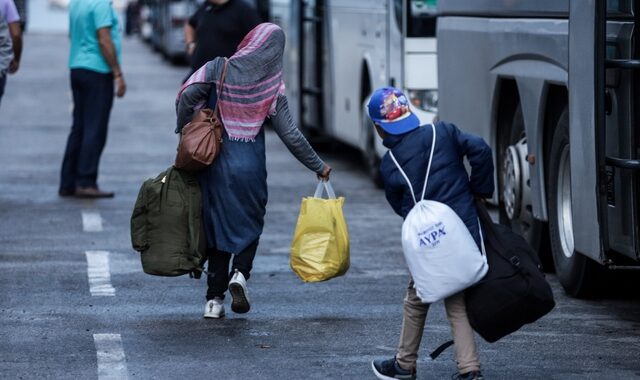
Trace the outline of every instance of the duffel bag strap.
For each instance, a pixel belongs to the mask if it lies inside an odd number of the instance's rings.
[[[192,278],[198,279],[200,278],[202,274],[204,274],[208,277],[213,277],[213,274],[211,274],[201,266],[202,267],[193,268],[195,269],[191,272],[189,272],[189,277]]]
[[[454,344],[454,340],[450,340],[442,344],[437,348],[429,355],[432,360],[434,360],[447,349]]]
[[[401,174],[403,176],[407,183],[412,196],[413,201],[414,199],[414,204],[418,204],[416,199],[414,190],[412,186],[411,182],[396,159],[392,151],[390,150],[389,149],[389,154],[391,158]]]
[[[196,218],[197,214],[202,212],[200,208],[196,207],[196,203],[194,200],[195,195],[192,188],[186,194],[190,198],[188,212],[189,228],[190,248],[191,254],[198,252],[200,244],[200,234],[201,230],[200,225],[193,225],[192,220],[201,220],[202,214],[200,218]],[[208,276],[210,276],[208,272],[204,268],[204,263],[206,260],[206,254],[205,254],[198,265],[193,271],[189,273],[190,278],[200,279],[202,273]],[[180,173],[181,176],[184,173]]]
[[[494,228],[494,223],[484,203],[478,200],[476,202],[476,208],[479,219],[481,232],[484,227],[484,234],[480,237],[485,237],[489,245],[494,248],[495,253],[496,253],[505,260],[509,261],[513,265],[517,267],[518,265],[512,261],[512,257],[505,255],[508,251],[503,245]]]
[[[482,229],[482,225],[479,218],[477,218],[478,222],[479,233],[481,241],[481,249],[482,255],[486,257],[486,252],[484,239],[484,235]]]

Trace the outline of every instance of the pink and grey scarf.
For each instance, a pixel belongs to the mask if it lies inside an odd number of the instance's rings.
[[[189,121],[196,110],[204,105],[211,90],[211,83],[215,83],[218,94],[219,109],[223,124],[230,139],[244,141],[253,141],[267,117],[274,114],[279,93],[284,95],[284,83],[282,77],[282,65],[285,40],[284,32],[276,25],[271,23],[261,23],[245,36],[234,55],[228,59],[228,66],[225,80],[221,90],[218,82],[224,66],[224,58],[217,58],[209,62],[192,74],[179,91],[176,102],[179,129]]]

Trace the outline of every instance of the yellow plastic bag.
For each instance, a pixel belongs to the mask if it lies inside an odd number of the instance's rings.
[[[306,282],[319,282],[343,275],[348,269],[350,264],[349,255],[349,237],[346,222],[342,210],[344,202],[344,197],[337,198],[329,182],[319,181],[314,197],[306,197],[302,199],[301,207],[291,247],[290,266],[300,279]],[[327,192],[329,199],[321,199],[323,187]]]

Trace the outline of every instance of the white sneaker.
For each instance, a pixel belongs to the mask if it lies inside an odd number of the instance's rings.
[[[247,313],[250,309],[250,303],[247,291],[246,280],[243,274],[236,269],[234,274],[231,279],[229,283],[229,290],[232,296],[232,300],[231,309],[236,313]]]
[[[205,307],[204,318],[213,318],[217,319],[223,317],[225,313],[223,302],[223,300],[217,297],[212,300],[207,301]]]

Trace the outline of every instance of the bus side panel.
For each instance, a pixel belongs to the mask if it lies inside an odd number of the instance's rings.
[[[171,59],[184,58],[186,54],[184,39],[183,25],[187,22],[190,16],[195,12],[196,8],[195,4],[192,1],[184,0],[172,1],[166,4],[165,27],[165,33],[163,37],[163,50],[165,55]]]
[[[501,16],[506,15],[510,17],[566,17],[568,14],[569,4],[569,0],[520,0],[516,1],[494,0],[474,0],[472,1],[451,0],[438,2],[438,11],[446,15],[451,14],[473,16]]]
[[[490,74],[490,58],[488,50],[490,43],[490,37],[488,33],[488,25],[485,20],[460,17],[439,17],[437,25],[437,34],[439,101],[438,106],[439,118],[453,123],[463,130],[480,136],[492,146],[494,159],[496,163],[495,138],[495,130],[492,118],[493,96],[496,90],[496,77]],[[498,200],[496,191],[493,198],[493,203],[497,204]]]
[[[519,20],[491,20],[490,33],[494,42],[500,37],[500,43],[492,49],[491,66],[491,73],[501,78],[515,79],[524,120],[528,153],[536,157],[536,165],[529,165],[533,218],[544,221],[548,220],[546,194],[545,149],[544,151],[547,90],[549,85],[557,85],[568,87],[567,59],[568,51],[568,24],[567,20],[541,19],[531,19],[524,23]],[[497,106],[501,99],[494,99],[494,127],[497,119]]]
[[[438,108],[440,119],[452,122],[462,129],[480,136],[489,142],[494,140],[491,116],[491,101],[495,86],[496,78],[490,75],[490,60],[489,47],[491,43],[488,31],[488,23],[484,20],[459,17],[440,17],[438,21],[437,35],[438,65],[439,101]]]
[[[571,39],[569,43],[570,81],[569,101],[570,105],[570,139],[571,179],[572,189],[579,189],[583,191],[571,191],[572,205],[585,205],[582,207],[572,207],[573,227],[576,250],[593,259],[602,262],[600,223],[598,212],[598,188],[596,124],[595,73],[596,55],[595,51],[596,43],[594,30],[595,14],[595,0],[571,1],[570,30]]]
[[[325,87],[326,92],[325,99],[328,107],[325,111],[326,120],[332,120],[330,128],[326,128],[331,136],[353,146],[363,149],[361,117],[363,65],[368,67],[372,90],[386,83],[386,25],[386,3],[379,1],[353,1],[347,2],[333,1],[328,14],[330,29],[329,37],[331,41],[328,64],[332,68],[330,76],[332,84],[331,88]]]
[[[510,19],[499,19],[456,17],[441,17],[438,24],[439,91],[440,95],[439,110],[441,119],[451,121],[463,129],[478,135],[490,143],[494,151],[494,160],[503,152],[497,152],[497,111],[500,101],[497,85],[500,80],[515,80],[518,86],[529,152],[539,157],[535,166],[530,167],[533,214],[538,219],[547,220],[545,184],[543,132],[546,86],[550,84],[567,85],[567,21],[549,19],[529,20],[525,23]],[[497,168],[496,182],[501,168]],[[496,192],[493,202],[498,202]]]

